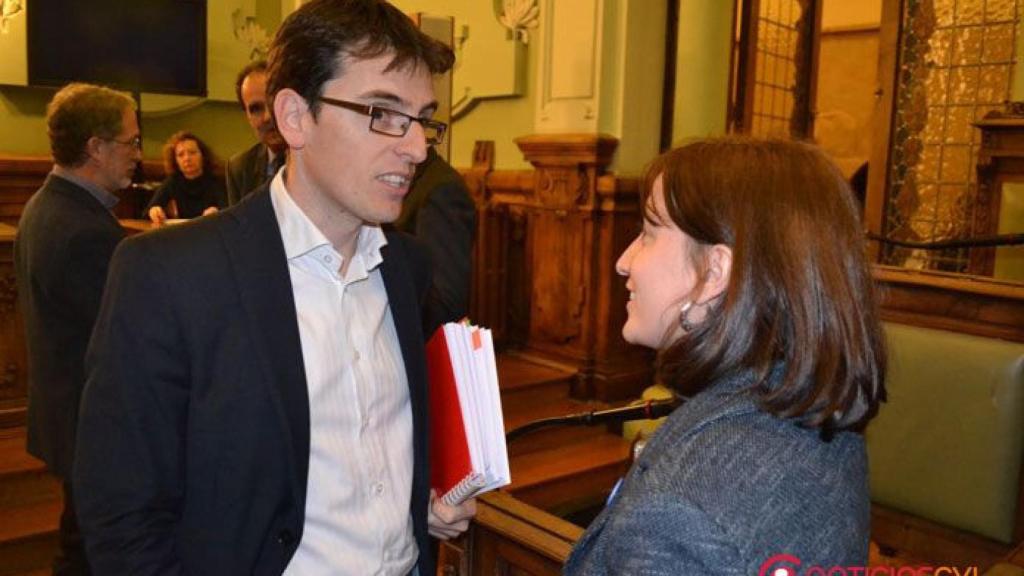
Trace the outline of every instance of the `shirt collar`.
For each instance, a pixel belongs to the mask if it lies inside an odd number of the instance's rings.
[[[59,165],[55,164],[51,172],[51,174],[71,182],[85,189],[99,202],[107,209],[111,209],[119,202],[119,198],[115,195],[92,182],[76,175],[70,170]]]
[[[270,185],[271,200],[281,233],[286,255],[289,260],[296,259],[325,246],[336,252],[330,242],[294,201],[288,193],[284,181],[284,170],[280,170],[273,178]],[[387,244],[386,236],[379,226],[363,224],[360,229],[354,256],[362,256],[366,269],[371,270],[382,262],[381,248]]]

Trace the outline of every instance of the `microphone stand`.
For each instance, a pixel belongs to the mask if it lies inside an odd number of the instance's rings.
[[[506,442],[511,442],[523,436],[536,430],[553,426],[590,426],[610,422],[622,422],[631,420],[654,419],[666,416],[682,403],[683,399],[670,399],[672,400],[653,401],[649,400],[641,405],[624,407],[605,410],[576,413],[533,421],[513,429],[506,434]]]

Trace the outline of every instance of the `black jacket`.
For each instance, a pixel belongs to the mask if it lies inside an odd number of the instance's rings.
[[[87,346],[99,308],[110,259],[124,232],[117,220],[89,191],[67,180],[51,174],[26,205],[20,220],[15,243],[15,262],[19,304],[24,315],[29,358],[28,451],[44,461],[55,475],[68,479],[71,475],[79,401],[85,381],[84,360]]]
[[[77,508],[92,568],[97,574],[281,574],[302,539],[310,442],[309,402],[297,320],[286,255],[266,185],[233,208],[193,222],[136,236],[123,243],[113,258],[108,286],[88,358],[89,378],[82,404],[75,478]],[[391,234],[383,251],[382,272],[408,378],[413,417],[414,469],[411,506],[421,574],[433,574],[434,566],[427,533],[428,488],[426,374],[419,302],[430,283],[429,261],[420,246],[403,234]]]

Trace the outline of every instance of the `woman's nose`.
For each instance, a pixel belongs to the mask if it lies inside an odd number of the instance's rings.
[[[637,239],[634,239],[621,255],[616,262],[615,267],[616,272],[621,276],[625,277],[629,275],[629,268],[633,255],[635,247],[637,243]]]

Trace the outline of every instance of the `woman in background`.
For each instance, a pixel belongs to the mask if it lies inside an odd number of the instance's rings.
[[[188,219],[216,212],[225,198],[224,186],[222,179],[215,177],[213,168],[215,160],[210,150],[205,143],[192,133],[185,131],[180,131],[172,135],[164,147],[164,167],[168,176],[154,194],[147,208],[147,215],[154,224],[161,225],[170,217]]]
[[[863,430],[884,399],[885,351],[856,203],[839,172],[816,147],[804,143],[727,138],[701,141],[668,152],[654,161],[644,181],[644,228],[615,264],[629,291],[624,339],[659,350],[658,370],[662,380],[689,400],[672,413],[653,436],[606,507],[579,540],[565,567],[565,574],[767,575],[786,564],[767,566],[774,555],[789,554],[805,566],[863,566],[867,563],[869,532],[869,491]]]

